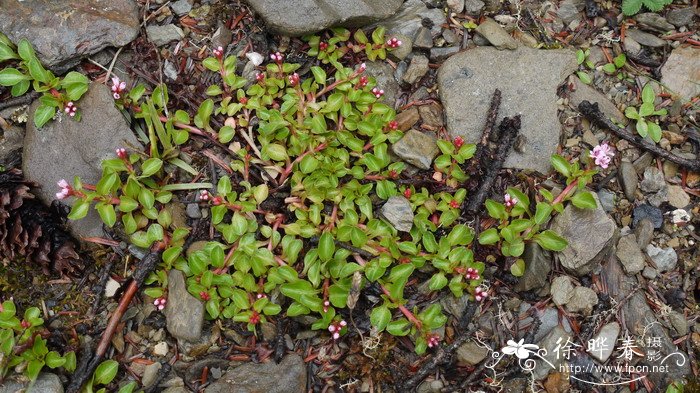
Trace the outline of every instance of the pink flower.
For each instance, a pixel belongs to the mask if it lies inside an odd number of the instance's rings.
[[[260,81],[264,81],[265,77],[265,74],[260,72],[258,73],[256,73],[256,80],[260,82]]]
[[[464,140],[461,136],[457,136],[454,140],[453,142],[455,146],[455,147],[460,148],[464,144]]]
[[[361,65],[359,67],[358,71],[361,73],[365,71],[367,67],[366,64],[367,63],[361,63]]]
[[[116,154],[118,158],[123,159],[123,160],[127,158],[127,153],[125,149],[123,148],[120,148],[116,149]]]
[[[319,48],[321,51],[325,51],[328,47],[328,43],[324,42],[320,42],[319,44]]]
[[[376,87],[374,88],[373,88],[371,92],[374,94],[377,99],[381,98],[384,94],[385,93],[384,90],[380,89]]]
[[[276,53],[270,55],[270,58],[277,63],[280,64],[282,63],[284,57],[283,56],[280,52],[276,52]]]
[[[69,101],[66,105],[64,109],[65,113],[72,117],[75,116],[77,109],[77,108],[73,102],[71,101]]]
[[[295,86],[299,84],[300,78],[297,72],[288,77],[290,85],[293,86]]]
[[[465,275],[467,279],[473,280],[477,280],[480,279],[480,276],[477,270],[473,268],[468,268],[467,271],[466,275]]]
[[[120,80],[117,76],[113,76],[111,80],[112,80],[112,84],[111,91],[112,89],[114,99],[119,99],[121,96],[126,87],[126,82],[120,81]]]
[[[475,300],[477,301],[481,301],[487,298],[488,297],[488,293],[481,287],[477,287],[475,290]]]
[[[67,197],[71,195],[72,191],[72,188],[65,179],[62,179],[56,183],[62,189],[57,193],[56,194],[56,198],[60,200],[66,199]]]
[[[201,190],[200,193],[200,200],[203,201],[207,201],[210,199],[210,195],[209,191],[205,190]]]
[[[504,197],[505,205],[507,207],[512,207],[516,205],[518,201],[516,198],[512,197],[507,193],[506,193]]]
[[[342,329],[346,326],[347,326],[347,322],[344,320],[342,320],[338,322],[332,322],[328,327],[329,332],[331,333],[334,340],[336,340],[340,338],[340,334]]]
[[[599,166],[604,169],[605,169],[610,165],[611,159],[614,155],[614,153],[610,147],[607,143],[603,143],[594,147],[589,156],[595,159],[595,164]]]
[[[436,334],[432,335],[429,335],[427,338],[428,347],[431,348],[438,346],[441,340],[440,336]]]
[[[155,299],[153,303],[159,311],[161,311],[165,308],[167,301],[165,297],[162,297]]]
[[[390,38],[386,43],[387,46],[391,48],[397,48],[402,45],[402,42],[396,38]]]
[[[368,83],[369,81],[368,77],[363,75],[363,76],[360,77],[358,83],[358,87],[361,88],[365,87]]]
[[[219,59],[221,59],[223,56],[224,51],[222,47],[223,46],[218,46],[218,48],[212,50],[213,54]]]

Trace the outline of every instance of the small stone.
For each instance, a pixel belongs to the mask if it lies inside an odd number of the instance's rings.
[[[674,29],[674,25],[670,23],[662,16],[656,13],[649,12],[645,13],[640,13],[635,16],[636,21],[641,25],[649,28],[663,33]]]
[[[656,36],[642,31],[637,29],[628,29],[626,34],[632,39],[642,45],[654,48],[666,46],[666,41],[663,40]]]
[[[442,29],[442,25],[446,23],[446,14],[442,8],[438,7],[432,8],[428,8],[423,0],[408,0],[403,2],[398,11],[394,12],[391,17],[384,19],[373,25],[365,27],[370,30],[382,25],[390,33],[401,33],[410,37],[414,37],[417,31],[426,24],[430,26],[431,32],[433,36],[439,35]],[[345,1],[337,3],[344,5]],[[276,4],[272,0],[271,4]]]
[[[429,62],[428,58],[422,55],[415,55],[412,59],[408,68],[402,79],[405,82],[412,85],[414,83],[424,76],[429,70]]]
[[[433,40],[431,30],[422,26],[417,32],[413,40],[413,47],[420,49],[429,49],[433,47]]]
[[[624,43],[625,51],[629,54],[634,55],[638,55],[641,51],[642,49],[640,44],[636,41],[628,36],[625,36],[623,43]]]
[[[568,311],[576,313],[576,312],[580,312],[587,316],[591,314],[593,308],[598,302],[597,294],[590,288],[581,286],[574,288],[573,293],[570,300],[565,304]]]
[[[167,355],[168,351],[168,345],[166,342],[162,341],[160,342],[154,346],[153,351],[154,355],[159,356],[163,356]]]
[[[592,350],[589,348],[590,355],[603,363],[610,357],[615,347],[620,330],[620,325],[616,322],[612,322],[603,326],[598,333],[592,340],[596,343],[602,344],[594,346]]]
[[[57,375],[52,373],[42,372],[38,376],[35,382],[29,386],[30,384],[27,379],[16,375],[12,375],[0,383],[0,393],[16,393],[20,392],[37,393],[63,393],[64,389],[62,385],[61,380]]]
[[[566,276],[560,276],[555,278],[552,282],[550,289],[550,293],[552,297],[553,302],[558,306],[562,306],[568,303],[573,295],[574,287],[570,277]]]
[[[144,387],[149,387],[157,382],[158,373],[162,367],[161,363],[155,362],[145,367],[143,375],[141,382]]]
[[[178,77],[178,71],[174,64],[168,60],[165,60],[163,70],[163,74],[168,78],[171,80],[176,81]]]
[[[583,137],[583,142],[587,144],[591,147],[594,147],[599,144],[599,141],[597,137],[593,133],[590,129],[586,129],[584,132]]]
[[[485,3],[483,1],[479,0],[466,0],[465,3],[465,7],[464,9],[467,14],[471,16],[479,16],[485,7]]]
[[[442,36],[448,44],[452,45],[456,44],[460,41],[460,37],[454,30],[450,29],[446,29],[442,32]]]
[[[619,179],[626,198],[631,202],[635,201],[636,197],[636,192],[639,182],[636,171],[634,168],[633,164],[627,161],[622,161],[618,173]]]
[[[418,109],[414,106],[413,106],[401,112],[396,115],[395,120],[398,124],[398,129],[402,131],[407,131],[413,127],[420,119],[420,115]]]
[[[168,331],[176,338],[192,342],[199,340],[201,336],[204,317],[204,306],[202,302],[190,295],[187,289],[183,273],[176,269],[171,269],[168,274],[168,300],[166,304],[165,312],[167,327]]]
[[[179,0],[172,3],[170,4],[171,8],[176,15],[181,16],[186,14],[189,13],[192,8],[192,3],[191,5],[190,0]]]
[[[635,231],[634,231],[637,241],[638,245],[640,249],[646,249],[647,245],[650,243],[653,238],[654,232],[654,225],[651,220],[645,218],[639,221],[635,227]]]
[[[11,165],[12,161],[16,159],[21,153],[25,132],[23,128],[14,126],[10,126],[9,128],[3,131],[0,135],[0,166],[10,167],[15,165]]]
[[[690,204],[690,196],[685,192],[681,186],[675,185],[668,185],[668,201],[670,205],[676,208],[680,209],[684,208]]]
[[[678,257],[674,249],[670,247],[664,249],[656,247],[650,244],[646,248],[647,256],[648,254],[660,272],[669,271],[675,268],[677,263]]]
[[[515,288],[518,291],[527,291],[544,287],[547,282],[547,277],[551,269],[552,259],[551,253],[542,249],[540,246],[532,242],[526,244],[524,253],[522,257],[525,262],[525,271],[522,277],[520,277]]]
[[[687,320],[684,315],[675,311],[671,311],[668,316],[670,322],[675,331],[674,337],[685,336],[688,332],[688,324]]]
[[[640,184],[640,188],[646,193],[655,193],[660,191],[666,188],[666,182],[662,172],[658,168],[654,167],[648,167],[644,172],[644,177]]]
[[[433,62],[440,63],[447,59],[451,56],[459,52],[459,46],[449,46],[445,47],[432,48],[430,51],[430,58]]]
[[[117,281],[110,277],[105,287],[104,296],[108,298],[109,298],[113,297],[121,286]]]
[[[438,380],[430,380],[426,379],[417,387],[416,392],[419,393],[440,393],[444,385],[442,381]]]
[[[645,265],[645,260],[638,243],[635,234],[630,234],[620,238],[617,245],[616,255],[622,264],[627,273],[633,275],[638,273],[644,269]]]
[[[504,29],[497,22],[490,18],[486,18],[476,29],[476,32],[485,38],[494,46],[499,49],[508,49],[512,50],[517,49],[518,45],[516,40]]]
[[[382,206],[381,211],[383,217],[399,231],[408,232],[412,229],[414,214],[412,210],[410,202],[402,196],[393,196],[387,200],[387,202]]]
[[[418,110],[424,125],[427,125],[431,127],[439,128],[444,125],[443,118],[443,111],[441,105],[437,103],[433,102],[426,105],[419,106]]]
[[[402,159],[410,164],[422,169],[430,169],[434,158],[438,155],[439,151],[435,138],[425,133],[411,129],[398,141],[392,145],[392,151]]]
[[[655,279],[657,276],[657,270],[649,266],[646,266],[642,272],[642,276],[648,279]]]
[[[615,208],[615,201],[616,197],[615,193],[605,189],[601,189],[597,194],[599,200],[602,207],[604,211],[608,213],[612,212]]]
[[[458,14],[462,12],[464,9],[465,4],[465,0],[447,0],[446,4],[450,9],[453,12]]]
[[[679,8],[670,10],[667,14],[667,21],[677,27],[685,26],[691,24],[696,14],[696,9],[693,7],[687,7],[685,8]]]
[[[395,61],[400,61],[405,59],[412,52],[413,44],[413,39],[401,33],[397,33],[386,36],[390,39],[395,38],[403,43],[399,47],[394,49],[388,53],[389,58]],[[386,64],[383,62],[377,62],[381,64]]]
[[[568,25],[572,22],[579,17],[579,13],[584,8],[578,6],[577,2],[570,0],[563,0],[559,5],[557,12],[557,14],[562,20],[565,25]]]
[[[460,366],[473,366],[478,364],[484,360],[488,356],[489,350],[481,346],[477,342],[470,341],[460,346],[457,350],[457,360]]]
[[[663,215],[660,209],[656,207],[646,204],[644,204],[637,207],[633,210],[633,220],[632,224],[635,228],[639,222],[644,219],[648,219],[653,225],[654,229],[659,229],[663,224]]]
[[[153,25],[147,26],[146,31],[149,41],[150,41],[157,46],[162,46],[167,44],[173,41],[178,41],[183,38],[184,38],[185,34],[181,28],[173,24],[169,24],[163,26],[157,25]]]
[[[191,204],[187,204],[186,210],[186,214],[189,218],[196,219],[201,218],[202,214],[198,204],[194,203],[189,203]]]
[[[532,373],[533,377],[537,380],[543,380],[551,371],[558,370],[561,365],[568,361],[562,356],[557,355],[557,351],[552,350],[548,350],[546,354],[543,356],[544,360],[537,361],[536,367]],[[541,348],[555,348],[571,339],[571,335],[564,330],[561,326],[556,326],[537,344]]]
[[[300,355],[290,354],[285,356],[279,364],[272,360],[258,364],[250,362],[234,368],[205,388],[204,393],[227,393],[231,392],[242,393],[262,392],[271,393],[305,392],[307,383],[307,367]]]

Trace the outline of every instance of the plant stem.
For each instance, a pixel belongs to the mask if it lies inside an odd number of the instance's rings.
[[[579,179],[577,178],[571,183],[554,199],[552,203],[553,205],[562,202],[571,191],[571,190],[575,189],[578,184]]]

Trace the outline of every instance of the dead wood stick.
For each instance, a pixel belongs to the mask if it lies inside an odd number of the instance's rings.
[[[122,296],[118,305],[117,309],[113,312],[97,346],[94,356],[87,352],[83,354],[80,366],[74,375],[66,391],[69,393],[77,393],[85,382],[91,377],[93,373],[104,357],[119,323],[134,296],[138,291],[146,278],[156,267],[160,259],[164,246],[162,243],[157,243],[152,246],[150,251],[140,262],[136,270],[132,276],[132,280],[129,286]]]
[[[487,149],[492,132],[496,122],[501,102],[501,91],[495,88],[487,114],[486,122],[482,132],[482,136],[480,141],[476,148],[477,149],[473,158],[473,162],[478,165],[480,170],[486,166],[482,162],[482,158],[485,150]]]
[[[453,353],[470,338],[475,328],[469,329],[464,328],[459,334],[455,340],[450,345],[441,345],[431,360],[426,363],[410,378],[405,382],[402,388],[396,389],[399,391],[411,391],[438,366],[451,361]],[[477,302],[470,302],[468,307],[467,307],[461,320],[466,322],[461,326],[467,326],[475,314],[477,307]]]
[[[41,95],[37,91],[33,91],[18,97],[14,97],[0,102],[0,110],[14,106],[26,105],[31,103]]]
[[[616,125],[603,114],[600,110],[597,103],[592,104],[587,101],[582,101],[578,107],[579,111],[592,122],[600,127],[606,128],[620,138],[625,140],[642,149],[650,152],[658,156],[695,172],[700,172],[700,160],[692,160],[680,157],[655,145],[650,144],[638,135],[633,135],[622,128]]]
[[[489,164],[480,182],[477,192],[472,195],[466,208],[467,213],[474,215],[478,212],[492,188],[493,184],[511,149],[520,130],[521,123],[519,115],[511,118],[505,118],[501,121],[498,131],[501,136],[498,142],[498,147],[493,157],[490,157]]]

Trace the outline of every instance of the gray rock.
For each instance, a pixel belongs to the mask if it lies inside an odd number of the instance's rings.
[[[446,3],[450,10],[454,12],[455,13],[461,13],[464,9],[465,4],[465,0],[447,0]]]
[[[494,89],[502,90],[502,101],[499,117],[521,115],[521,132],[527,139],[523,153],[511,152],[504,165],[510,168],[535,170],[546,174],[550,168],[549,161],[541,158],[551,156],[556,150],[561,130],[561,125],[557,116],[557,87],[577,66],[574,53],[567,50],[539,50],[528,48],[520,48],[514,51],[501,51],[486,46],[457,53],[449,58],[441,67],[438,73],[438,85],[447,120],[447,129],[452,137],[460,135],[470,144],[480,140],[484,122]]]
[[[475,342],[470,341],[458,347],[456,354],[458,363],[462,366],[473,366],[478,364],[484,360],[488,355],[489,351]]]
[[[466,0],[464,9],[467,14],[471,16],[477,16],[481,14],[485,7],[485,3],[483,1],[479,0]]]
[[[39,374],[31,389],[27,390],[28,393],[63,393],[64,391],[60,378],[56,374],[43,372]],[[0,393],[11,393],[24,392],[31,384],[22,377],[12,376],[0,383]]]
[[[601,189],[597,194],[600,204],[604,211],[610,213],[615,209],[615,203],[616,197],[615,193],[605,189]]]
[[[666,43],[667,42],[654,35],[647,33],[637,29],[628,29],[626,34],[632,39],[642,45],[655,48],[665,46]]]
[[[0,7],[0,30],[16,43],[22,38],[27,38],[36,51],[41,62],[47,67],[59,72],[65,71],[78,63],[80,58],[92,55],[109,46],[121,47],[129,43],[138,35],[140,22],[136,3],[132,0],[77,0],[68,2],[48,0],[3,0]]]
[[[190,390],[180,386],[172,386],[174,387],[170,387],[162,391],[161,393],[191,393],[191,391]]]
[[[570,103],[575,109],[583,101],[588,101],[592,103],[598,103],[600,110],[604,113],[606,117],[614,120],[619,123],[626,125],[629,121],[619,109],[604,95],[591,86],[582,83],[578,78],[575,78],[575,90],[572,91],[570,95]]]
[[[221,378],[207,387],[203,392],[208,393],[227,393],[231,392],[242,393],[278,393],[301,392],[306,391],[306,385],[307,377],[306,366],[302,358],[296,354],[289,354],[278,364],[271,360],[262,364],[246,363],[229,371]]]
[[[393,15],[401,5],[401,0],[379,0],[375,1],[361,0],[293,0],[282,1],[270,0],[248,0],[247,2],[266,23],[268,29],[277,34],[292,36],[300,36],[317,32],[333,26],[358,27],[373,23]]]
[[[679,209],[687,207],[690,203],[690,196],[685,192],[681,186],[675,185],[669,185],[667,189],[668,191],[668,201],[670,205],[674,207]]]
[[[573,295],[574,287],[570,277],[566,276],[559,276],[554,279],[551,284],[550,291],[551,296],[554,303],[559,306],[562,306],[568,303]]]
[[[644,192],[649,193],[654,193],[666,188],[666,184],[664,176],[662,172],[658,168],[649,166],[644,172],[644,176],[642,182],[640,183],[640,187]]]
[[[419,393],[440,393],[444,387],[444,383],[439,380],[434,380],[426,379],[417,387],[416,392]]]
[[[188,203],[186,209],[186,215],[190,218],[197,219],[202,217],[202,213],[200,209],[198,204],[194,203]]]
[[[396,115],[395,120],[398,124],[398,129],[402,131],[407,131],[417,123],[420,119],[420,115],[417,108],[413,106],[409,108],[400,112]]]
[[[559,309],[552,307],[546,307],[543,311],[535,311],[540,321],[540,325],[534,337],[534,342],[539,342],[556,327],[559,326],[563,328],[565,332],[572,333],[572,329],[567,318],[562,318],[560,322]],[[521,317],[532,307],[521,307],[520,318]],[[525,326],[525,322],[532,323],[532,319],[528,317],[529,320],[525,320],[521,322],[522,326]]]
[[[423,132],[411,129],[398,141],[392,145],[392,151],[403,160],[421,169],[430,169],[433,160],[439,152],[435,138]]]
[[[548,335],[541,340],[537,345],[541,348],[545,348],[548,352],[543,356],[544,360],[538,360],[535,368],[532,373],[533,377],[537,380],[543,380],[551,371],[558,371],[561,366],[566,363],[567,360],[556,351],[554,349],[559,345],[563,345],[572,337],[560,325],[552,329]]]
[[[173,81],[176,81],[178,77],[178,71],[175,65],[171,62],[169,60],[165,60],[163,68],[163,74],[168,78]]]
[[[617,229],[614,221],[605,213],[600,204],[594,209],[579,209],[571,204],[566,207],[562,213],[556,216],[551,229],[567,240],[569,244],[559,255],[562,266],[569,271],[578,275],[588,274],[608,255],[612,248],[614,235]]]
[[[620,238],[617,245],[616,254],[628,274],[636,274],[643,270],[645,266],[645,259],[642,253],[636,238],[635,234],[630,234]]]
[[[636,41],[628,36],[625,36],[623,43],[624,43],[625,51],[629,54],[633,55],[637,55],[641,52],[642,48],[640,44]]]
[[[454,30],[450,29],[446,29],[442,31],[442,36],[447,44],[452,45],[458,44],[460,42],[461,38]]]
[[[168,300],[164,312],[166,317],[167,329],[175,338],[193,342],[199,340],[202,334],[202,329],[204,318],[204,304],[199,300],[188,293],[183,273],[175,269],[171,269],[168,274]]]
[[[428,72],[429,68],[429,62],[428,58],[422,55],[415,55],[411,60],[410,64],[406,72],[403,76],[403,81],[409,84],[413,84],[421,78]]]
[[[191,5],[190,0],[179,0],[170,4],[171,8],[176,15],[181,16],[186,14],[190,12],[192,8],[192,3]]]
[[[393,196],[387,200],[387,202],[382,206],[381,213],[386,220],[395,227],[399,231],[408,232],[412,229],[414,215],[409,201],[402,196]]]
[[[597,294],[590,288],[579,286],[574,289],[570,300],[567,302],[566,307],[569,312],[581,312],[587,316],[591,314],[593,308],[598,302]]]
[[[684,8],[673,9],[668,12],[667,17],[668,22],[678,27],[685,26],[691,24],[696,14],[695,8],[691,7]]]
[[[578,2],[571,0],[563,0],[559,5],[558,9],[557,14],[562,20],[565,25],[568,25],[577,18],[579,17],[579,13],[583,10],[583,5],[580,1]]]
[[[552,259],[551,253],[543,249],[534,242],[530,242],[525,245],[525,250],[522,257],[524,259],[526,266],[523,276],[519,278],[518,282],[514,289],[517,291],[527,291],[544,287],[547,282],[547,277],[551,269]]]
[[[593,348],[595,349],[589,351],[590,355],[603,363],[610,357],[613,351],[616,346],[617,338],[620,332],[620,325],[616,322],[612,322],[603,326],[593,339],[597,343]]]
[[[432,34],[430,29],[425,27],[421,27],[417,32],[413,40],[413,47],[420,49],[429,49],[433,47],[433,39]]]
[[[476,32],[485,38],[495,47],[499,49],[508,49],[512,50],[517,49],[518,45],[516,40],[499,24],[491,18],[487,18],[476,28]]]
[[[157,46],[162,46],[167,44],[173,41],[178,41],[184,37],[184,33],[181,28],[173,24],[169,24],[167,25],[153,25],[147,26],[146,31],[149,41],[150,41]]]
[[[639,182],[636,171],[633,164],[627,161],[622,161],[618,171],[618,175],[621,186],[627,199],[632,202],[636,200],[636,192]]]
[[[442,307],[445,311],[449,313],[459,320],[463,314],[467,307],[469,303],[469,296],[464,296],[457,298],[450,294],[441,298],[440,303]]]
[[[399,33],[388,35],[388,38],[395,38],[400,41],[401,41],[401,45],[388,53],[389,58],[395,61],[400,61],[405,59],[412,52],[413,44],[413,40],[409,37]],[[376,63],[378,64],[389,65],[382,61],[381,61]]]
[[[421,117],[423,123],[422,124],[427,126],[436,128],[440,128],[444,125],[443,116],[443,111],[441,105],[436,102],[432,102],[425,105],[418,106],[419,113]]]
[[[422,0],[407,0],[401,5],[399,9],[386,19],[367,27],[367,29],[373,29],[380,25],[385,27],[390,34],[400,33],[410,37],[414,37],[419,29],[423,26],[423,19],[429,21],[432,36],[438,36],[442,30],[442,26],[446,21],[446,15],[440,8],[428,8]]]
[[[659,271],[661,272],[673,270],[676,266],[678,258],[677,254],[672,247],[664,248],[666,249],[659,248],[653,245],[649,244],[646,248],[647,255],[651,258],[654,263]]]
[[[430,58],[433,62],[440,63],[444,61],[451,56],[459,52],[460,47],[456,46],[449,46],[445,47],[432,48],[430,51]]]
[[[635,16],[636,21],[643,26],[663,33],[674,29],[674,25],[670,23],[662,16],[656,13],[650,12],[645,13],[640,13]]]
[[[400,87],[398,82],[394,76],[394,70],[390,65],[385,62],[366,62],[366,69],[365,73],[370,76],[375,78],[378,86],[385,91],[383,98],[385,103],[393,108],[400,92]]]
[[[47,123],[40,129],[35,128],[33,121],[28,122],[24,145],[22,165],[24,174],[28,179],[38,182],[41,187],[35,192],[44,202],[49,203],[53,200],[58,189],[57,182],[62,179],[70,181],[78,175],[84,183],[97,184],[102,174],[101,164],[102,160],[115,157],[116,148],[140,145],[121,113],[115,107],[111,91],[107,86],[95,83],[90,85],[88,92],[76,104],[82,113],[81,121],[75,121],[60,111],[56,119]],[[72,230],[77,236],[88,237],[101,235],[102,222],[94,209],[91,209],[85,219],[70,222]],[[34,117],[34,112],[39,104],[38,100],[29,109],[30,119]]]
[[[8,167],[12,165],[15,160],[16,162],[21,153],[25,132],[24,128],[13,126],[11,126],[0,135],[0,166]]]
[[[649,266],[646,266],[643,271],[642,274],[642,276],[648,279],[655,279],[657,276],[658,275],[656,269],[653,268]]]
[[[687,320],[684,315],[675,311],[669,313],[668,317],[675,332],[674,336],[678,337],[679,336],[685,336],[688,332],[688,324]]]
[[[653,224],[653,228],[658,229],[663,225],[663,215],[660,209],[656,207],[646,204],[644,204],[637,207],[633,210],[633,227],[637,227],[638,223],[645,219],[649,220]]]
[[[156,383],[158,377],[158,373],[162,367],[161,363],[156,362],[146,366],[144,370],[141,382],[144,387],[149,387]]]

